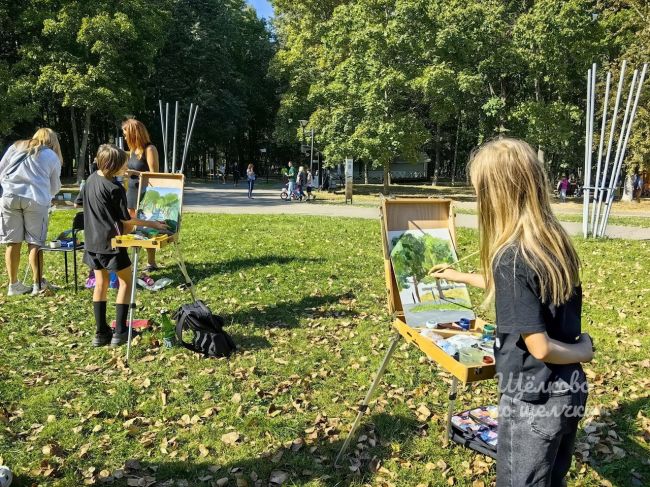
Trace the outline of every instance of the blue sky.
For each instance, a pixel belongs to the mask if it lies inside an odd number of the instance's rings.
[[[269,18],[273,16],[273,10],[271,5],[268,0],[247,0],[249,4],[251,4],[257,11],[259,16],[265,18]]]

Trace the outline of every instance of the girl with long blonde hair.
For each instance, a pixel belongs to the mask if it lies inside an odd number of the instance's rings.
[[[48,128],[40,128],[30,140],[19,141],[10,147],[0,161],[0,180],[2,187],[2,197],[0,201],[0,243],[6,244],[5,261],[9,281],[8,296],[30,293],[37,294],[45,287],[53,288],[42,276],[42,262],[39,251],[45,242],[48,225],[48,212],[52,200],[61,188],[60,175],[63,160],[59,141],[56,133]],[[33,276],[33,286],[29,287],[19,281],[17,276],[20,263],[20,255],[23,241],[27,242],[29,249],[29,259]]]
[[[495,302],[497,332],[494,351],[500,392],[497,487],[516,487],[534,485],[561,486],[570,467],[578,423],[584,412],[587,396],[587,386],[581,363],[591,361],[593,357],[592,339],[580,329],[582,297],[579,259],[569,237],[551,210],[549,195],[550,187],[542,164],[531,147],[523,141],[505,138],[486,143],[474,153],[469,166],[470,180],[477,195],[481,274],[468,274],[449,269],[432,274],[436,277],[476,286],[486,290],[486,302]]]
[[[144,124],[136,119],[131,118],[123,122],[122,127],[124,137],[131,153],[128,163],[128,173],[127,204],[131,218],[137,218],[137,206],[139,193],[141,192],[139,186],[139,177],[141,172],[159,172],[159,158],[157,149],[151,142],[150,136]],[[147,249],[148,263],[146,270],[149,271],[157,270],[157,266],[156,262],[154,249]]]

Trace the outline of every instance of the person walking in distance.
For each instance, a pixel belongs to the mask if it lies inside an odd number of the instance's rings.
[[[569,181],[565,173],[562,177],[561,179],[558,183],[557,188],[558,191],[560,196],[561,202],[566,202],[567,194],[569,186]]]
[[[254,170],[254,166],[252,163],[248,165],[247,172],[248,193],[248,197],[249,199],[253,199],[252,193],[253,195],[254,184],[256,179],[256,175]]]
[[[300,197],[301,201],[305,198],[304,190],[306,185],[307,179],[306,173],[304,167],[300,166],[298,170],[298,175],[297,173],[296,181],[297,191]]]
[[[292,197],[291,197],[295,188],[296,178],[296,171],[291,161],[289,161],[288,164],[288,169],[287,173],[288,181],[288,191],[289,197],[286,201],[292,201]]]

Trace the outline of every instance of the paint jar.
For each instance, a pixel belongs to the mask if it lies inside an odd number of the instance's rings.
[[[483,328],[483,332],[482,339],[487,341],[488,340],[493,340],[495,335],[495,326],[491,324],[485,324]]]
[[[49,248],[54,249],[62,248],[61,247],[61,243],[59,240],[49,241]]]
[[[466,331],[469,331],[471,324],[470,320],[466,318],[461,318],[458,323],[461,328]]]
[[[483,358],[485,354],[483,351],[473,347],[466,347],[460,349],[459,354],[459,360],[462,364],[467,365],[478,365],[483,364]]]

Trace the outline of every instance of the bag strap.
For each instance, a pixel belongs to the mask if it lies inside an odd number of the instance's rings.
[[[6,179],[18,169],[19,166],[28,158],[29,154],[26,150],[18,159],[13,162],[13,163],[5,173],[4,172],[3,179]]]

